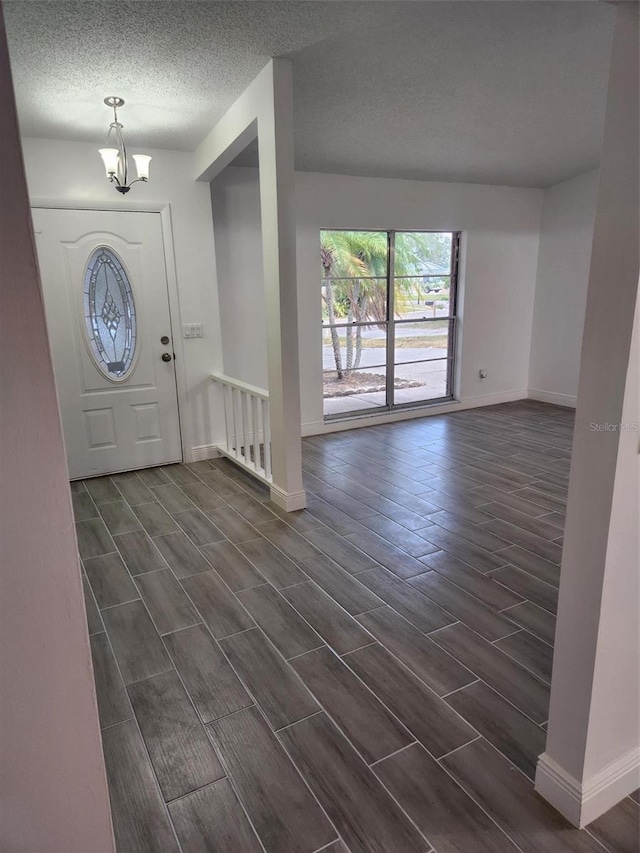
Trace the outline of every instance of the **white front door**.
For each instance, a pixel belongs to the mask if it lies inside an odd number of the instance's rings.
[[[162,230],[159,213],[35,208],[33,216],[47,320],[71,480],[168,463],[182,460],[174,361]]]

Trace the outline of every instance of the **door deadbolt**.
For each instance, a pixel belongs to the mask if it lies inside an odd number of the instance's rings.
[[[172,358],[171,354],[167,352],[164,352],[161,357],[164,363],[165,362],[169,362],[173,359]]]
[[[168,336],[164,335],[163,335],[160,340],[161,344],[166,346],[167,345],[168,345],[170,340]]]

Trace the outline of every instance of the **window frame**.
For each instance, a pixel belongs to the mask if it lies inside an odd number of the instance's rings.
[[[458,350],[459,324],[458,301],[461,231],[444,231],[440,229],[387,229],[323,228],[319,232],[330,231],[360,231],[387,234],[386,316],[385,324],[386,340],[386,356],[384,365],[386,370],[385,403],[365,411],[358,409],[330,414],[323,413],[324,422],[341,421],[400,411],[426,408],[455,400],[456,355]],[[396,319],[394,307],[395,299],[395,254],[396,238],[398,234],[431,234],[451,234],[451,246],[449,300],[449,310],[446,317],[436,317],[423,320],[409,319]],[[395,403],[395,352],[396,326],[405,323],[425,322],[449,322],[447,355],[434,359],[420,359],[414,362],[399,362],[400,365],[426,362],[447,361],[446,393],[440,397],[402,403]],[[323,336],[328,329],[373,325],[364,322],[326,324],[322,320],[321,330]],[[423,276],[419,278],[442,278],[447,276],[434,274]],[[416,278],[419,276],[400,276],[397,278]],[[382,276],[367,277],[382,281]],[[344,276],[335,276],[335,280],[343,280]],[[322,368],[323,374],[333,372]]]

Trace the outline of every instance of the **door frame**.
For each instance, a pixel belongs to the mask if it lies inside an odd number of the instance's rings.
[[[188,391],[185,366],[177,275],[174,248],[170,202],[137,202],[126,200],[91,202],[84,199],[50,198],[30,197],[30,209],[36,208],[70,210],[89,210],[115,212],[121,211],[125,212],[156,213],[160,215],[161,229],[166,273],[170,323],[173,345],[178,415],[178,421],[183,462],[191,461],[188,449],[191,445],[190,425],[185,421],[184,414],[187,410]]]

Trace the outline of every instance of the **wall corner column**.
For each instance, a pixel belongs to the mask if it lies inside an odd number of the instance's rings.
[[[270,108],[263,111],[258,120],[259,170],[263,260],[267,331],[267,346],[272,448],[272,500],[288,512],[306,507],[306,497],[302,480],[300,388],[299,374],[295,212],[294,205],[294,143],[292,66],[290,61],[275,59],[269,63]]]
[[[257,135],[259,156],[259,179],[264,287],[266,308],[268,379],[270,410],[272,500],[288,512],[306,507],[306,498],[302,477],[300,381],[299,377],[295,204],[294,193],[294,143],[292,63],[284,59],[272,59],[262,70],[201,143],[194,154],[196,180],[212,181]]]
[[[637,301],[639,268],[638,5],[634,2],[617,3],[604,136],[590,270],[560,586],[547,743],[537,767],[536,790],[576,826],[584,827],[640,786],[640,539],[640,432],[640,362]]]

